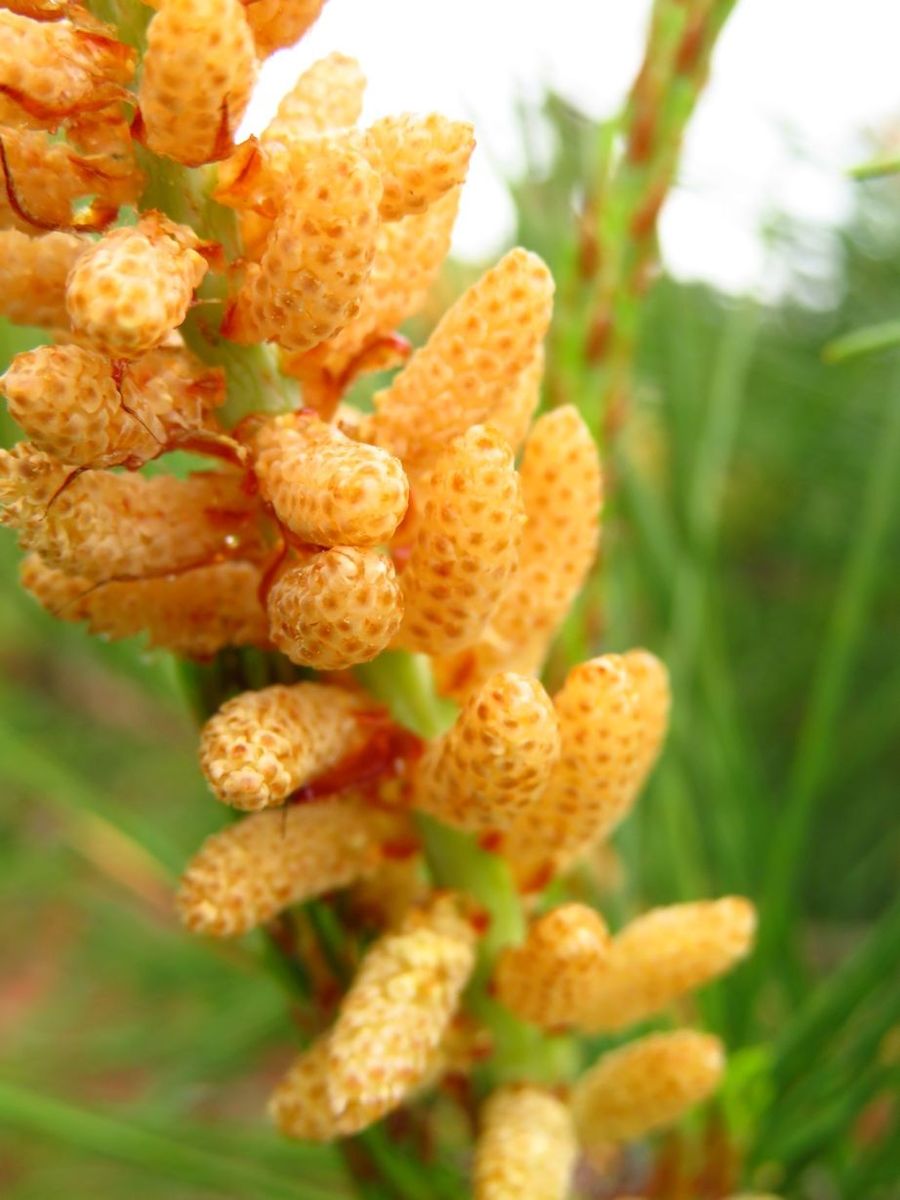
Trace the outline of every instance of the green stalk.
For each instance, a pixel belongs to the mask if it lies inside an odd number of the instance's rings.
[[[154,14],[153,8],[139,0],[88,0],[87,7],[96,17],[114,26],[117,38],[123,43],[132,47],[142,55],[146,47],[146,37],[147,27]]]
[[[491,1032],[493,1043],[491,1074],[493,1080],[525,1078],[549,1081],[570,1075],[575,1065],[574,1050],[570,1039],[552,1039],[519,1021],[490,997],[487,987],[497,954],[506,946],[522,941],[526,925],[521,902],[507,864],[498,856],[482,850],[475,838],[422,813],[415,818],[429,869],[435,884],[469,895],[486,911],[490,923],[480,946],[479,961],[467,993],[467,1006]],[[394,718],[424,738],[435,738],[452,725],[456,707],[436,693],[427,657],[396,651],[383,654],[372,663],[356,668],[356,673],[371,694],[387,703]]]
[[[890,156],[883,158],[877,159],[852,167],[848,173],[850,177],[858,181],[865,181],[900,173],[900,156]]]
[[[597,277],[587,357],[600,365],[599,391],[590,406],[596,432],[612,437],[623,418],[631,383],[647,272],[657,258],[656,227],[660,209],[675,176],[683,135],[704,87],[713,47],[736,0],[655,0],[645,56],[617,126],[623,143],[620,161],[612,171],[606,166],[596,189],[600,199],[598,233],[600,270]]]
[[[369,693],[387,706],[393,719],[419,736],[428,739],[437,737],[447,731],[454,721],[457,709],[451,701],[438,695],[434,686],[429,661],[425,655],[413,654],[403,651],[385,651],[372,662],[355,667],[353,672]]]
[[[882,551],[891,518],[896,514],[896,482],[900,472],[900,401],[893,396],[884,433],[875,451],[875,458],[865,486],[858,527],[846,560],[801,732],[771,850],[761,907],[761,924],[757,961],[761,972],[781,952],[789,938],[791,907],[799,886],[804,854],[814,823],[816,807],[832,754],[841,707],[872,599]]]

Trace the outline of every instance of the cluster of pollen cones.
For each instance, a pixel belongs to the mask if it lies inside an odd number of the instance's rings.
[[[538,678],[552,641],[594,562],[602,484],[594,439],[573,406],[536,416],[554,284],[542,261],[513,249],[455,301],[415,352],[396,329],[422,307],[446,253],[474,138],[468,125],[436,115],[386,117],[359,128],[364,81],[356,61],[334,53],[302,73],[261,136],[234,143],[261,58],[297,40],[317,16],[323,0],[161,0],[126,32],[63,0],[5,0],[0,7],[0,314],[47,330],[47,343],[14,358],[0,388],[27,440],[0,454],[0,520],[19,533],[23,584],[47,610],[111,639],[143,633],[151,645],[203,661],[227,647],[252,646],[284,656],[287,682],[232,696],[208,720],[201,735],[200,766],[217,800],[246,814],[210,838],[187,866],[177,900],[183,923],[195,933],[227,939],[280,920],[290,907],[338,893],[375,928],[350,982],[270,1100],[272,1117],[288,1136],[321,1141],[350,1136],[448,1079],[490,1065],[490,1038],[466,1006],[475,986],[512,1020],[552,1033],[615,1033],[654,1016],[738,962],[752,944],[754,912],[738,897],[651,910],[612,934],[595,910],[579,901],[542,908],[537,894],[604,843],[631,809],[665,739],[669,700],[666,670],[650,652],[609,653],[575,666],[552,697]],[[606,1054],[580,1076],[547,1083],[504,1069],[481,1106],[473,1172],[477,1200],[562,1200],[580,1152],[594,1158],[673,1121],[716,1088],[724,1064],[716,1038],[682,1029],[645,1035]],[[463,890],[433,887],[420,839],[423,822],[454,828],[506,864],[524,932],[521,942],[497,946],[484,913]],[[450,728],[426,741],[399,727],[350,670],[390,650],[424,656],[439,691],[458,706]],[[242,402],[240,362],[280,368],[282,410],[252,411]],[[193,208],[164,213],[151,182],[172,173],[193,189]],[[177,449],[208,457],[208,468],[186,476],[143,469]],[[351,403],[358,378],[394,369],[366,412]],[[219,308],[213,337],[202,314],[212,297]]]

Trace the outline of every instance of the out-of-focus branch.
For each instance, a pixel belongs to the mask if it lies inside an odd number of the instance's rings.
[[[660,212],[675,179],[684,133],[708,79],[710,61],[718,36],[737,0],[655,0],[645,55],[622,112],[612,129],[604,132],[594,190],[587,200],[582,260],[592,276],[589,326],[583,354],[598,370],[592,413],[597,431],[607,438],[614,436],[626,415],[642,300],[658,262],[657,227]]]

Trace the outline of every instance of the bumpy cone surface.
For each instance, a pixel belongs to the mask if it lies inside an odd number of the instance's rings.
[[[242,694],[227,702],[205,725],[201,736],[200,759],[206,779],[219,799],[239,809],[255,810],[282,803],[296,789],[362,745],[366,731],[360,719],[364,706],[350,693],[324,684],[301,683],[291,686],[275,686]]]
[[[559,728],[552,703],[538,680],[508,672],[492,676],[464,707],[451,731],[431,747],[419,770],[417,805],[448,823],[473,831],[501,829],[538,801],[546,787],[560,754]]]
[[[484,629],[517,563],[523,523],[522,503],[511,451],[498,435],[480,426],[475,426],[453,441],[424,480],[416,499],[423,512],[407,564],[401,576],[405,610],[398,641],[405,648],[433,653],[449,653],[474,641]]]
[[[611,1140],[632,1139],[676,1121],[691,1107],[709,1096],[720,1082],[724,1066],[722,1044],[714,1037],[686,1030],[676,1032],[649,1035],[606,1055],[578,1081],[573,1093],[572,1106],[579,1139],[585,1147]]]
[[[392,562],[388,557],[370,549],[345,546],[311,555],[307,561],[286,571],[271,588],[267,603],[273,643],[294,663],[325,671],[342,670],[373,659],[388,646],[398,631],[403,615],[403,596]]]
[[[349,795],[292,807],[255,813],[209,837],[188,865],[177,897],[181,919],[191,931],[219,937],[236,937],[267,922],[288,906],[348,885],[375,870],[390,852],[391,843],[404,836],[404,827],[397,817]]]
[[[527,1196],[531,1200],[565,1200],[578,1151],[571,1119],[565,1104],[553,1096],[536,1088],[515,1086],[501,1088],[490,1096],[482,1112],[482,1130],[477,1144],[474,1168],[474,1200],[515,1200]]]

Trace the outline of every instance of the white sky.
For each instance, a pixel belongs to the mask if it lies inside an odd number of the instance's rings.
[[[719,43],[709,87],[691,126],[678,184],[662,214],[661,237],[667,266],[683,278],[705,278],[731,289],[771,286],[771,265],[759,229],[773,210],[830,225],[847,210],[853,185],[844,178],[847,167],[870,155],[865,134],[900,116],[900,2],[891,0],[741,0]],[[478,142],[453,245],[461,257],[489,256],[511,236],[511,207],[502,182],[503,172],[521,167],[521,147],[514,106],[521,95],[539,97],[546,82],[593,116],[607,115],[617,108],[638,64],[650,0],[340,0],[329,0],[322,17],[298,47],[269,61],[248,120],[249,128],[260,128],[301,69],[335,49],[358,57],[369,80],[364,120],[394,112],[435,110],[474,121]]]

